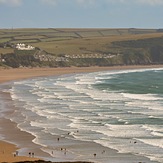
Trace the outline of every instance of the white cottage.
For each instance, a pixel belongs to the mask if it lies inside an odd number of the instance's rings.
[[[23,43],[19,43],[17,44],[16,45],[16,49],[21,50],[34,50],[36,48],[30,45],[26,45]]]

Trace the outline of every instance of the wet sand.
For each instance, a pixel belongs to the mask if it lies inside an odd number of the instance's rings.
[[[18,148],[14,145],[4,141],[0,141],[0,162],[10,162],[25,161],[30,161],[39,160],[36,158],[29,157],[19,156],[19,153],[16,152]]]
[[[45,153],[41,150],[39,145],[34,144],[32,141],[35,137],[28,133],[21,131],[17,128],[17,125],[6,118],[7,114],[11,114],[14,110],[14,105],[13,108],[9,108],[6,112],[1,114],[0,119],[0,132],[2,136],[0,143],[0,162],[12,162],[30,160],[35,160],[47,158],[50,158],[50,153],[55,158],[55,161],[73,161],[75,156],[76,160],[87,161],[94,161],[100,162],[102,161],[108,163],[108,157],[111,162],[117,163],[121,160],[120,162],[129,163],[133,160],[138,162],[143,161],[145,162],[150,160],[143,158],[138,158],[132,155],[128,155],[124,154],[117,156],[120,158],[116,159],[115,158],[117,155],[116,151],[106,149],[100,145],[90,142],[88,146],[86,142],[81,143],[80,141],[68,141],[65,137],[58,145],[56,141],[56,149],[53,151],[49,151],[49,154]],[[19,80],[36,77],[48,76],[68,74],[76,73],[93,72],[109,70],[127,69],[150,68],[162,68],[163,66],[158,65],[154,66],[126,66],[104,67],[90,67],[78,68],[74,67],[68,68],[35,68],[29,69],[31,68],[15,69],[0,69],[0,83],[8,82],[10,81]],[[10,95],[6,93],[1,93],[1,100],[6,100],[11,101]],[[65,152],[61,151],[61,147],[69,148],[65,156]],[[74,149],[80,155],[74,156],[73,153]],[[81,156],[87,154],[86,159]],[[18,152],[18,156],[15,156],[17,150]],[[14,145],[12,145],[16,142],[20,142]],[[0,104],[0,109],[3,108]],[[31,154],[34,153],[34,156]]]

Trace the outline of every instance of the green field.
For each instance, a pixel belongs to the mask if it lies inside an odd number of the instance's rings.
[[[117,46],[113,46],[112,42],[118,41],[135,40],[142,39],[159,37],[163,36],[163,33],[156,29],[137,29],[133,28],[127,29],[105,29],[107,28],[101,29],[72,29],[60,29],[50,28],[44,29],[40,28],[36,29],[30,29],[27,28],[23,29],[0,29],[0,43],[3,43],[7,42],[15,44],[18,43],[27,43],[44,50],[49,53],[58,55],[59,54],[73,54],[100,53],[118,53],[122,51],[122,48]],[[0,53],[3,53],[7,51],[11,51],[11,49],[6,50],[1,48]]]

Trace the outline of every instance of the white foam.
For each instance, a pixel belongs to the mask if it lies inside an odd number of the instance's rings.
[[[124,93],[120,93],[125,97],[131,99],[143,101],[150,101],[163,100],[163,98],[159,97],[156,96],[158,95],[148,94],[134,94]]]
[[[163,155],[163,139],[161,138],[159,138],[155,139],[157,138],[153,138],[147,139],[149,138],[143,139],[139,139],[141,138],[137,139],[139,138],[136,139],[144,143],[153,146],[150,148],[155,147],[159,147],[160,149],[160,151]],[[158,151],[152,151],[153,153],[156,152],[156,154],[160,153],[158,152],[159,150],[158,148]]]
[[[31,126],[30,127],[34,129],[38,127],[43,128],[41,134],[30,131],[36,138],[33,142],[38,143],[46,146],[45,142],[40,141],[41,136],[46,137],[46,134],[54,134],[54,128],[60,129],[63,131],[73,131],[79,129],[80,131],[78,134],[72,135],[74,138],[87,141],[94,141],[105,146],[115,149],[123,153],[132,153],[140,155],[144,155],[154,160],[160,160],[161,156],[156,154],[157,153],[152,154],[152,150],[157,151],[157,150],[162,151],[163,126],[153,125],[131,124],[140,122],[136,118],[144,119],[150,117],[151,118],[162,117],[163,113],[162,102],[161,104],[162,98],[151,94],[140,94],[142,95],[116,92],[111,92],[103,90],[94,89],[92,85],[100,80],[112,78],[115,74],[122,73],[127,73],[139,71],[146,71],[144,70],[127,70],[123,71],[117,71],[88,74],[82,74],[69,77],[63,77],[39,81],[37,79],[32,81],[16,83],[14,84],[24,84],[31,87],[30,92],[25,96],[21,96],[14,86],[10,91],[14,100],[23,100],[25,104],[24,108],[21,108],[22,115],[28,120]],[[133,144],[136,139],[137,143]],[[31,113],[27,112],[31,110]]]
[[[103,131],[102,131],[104,135],[106,135],[110,137],[128,138],[141,137],[145,137],[147,134],[150,135],[150,132],[146,131],[143,128],[142,130],[140,125],[114,125],[107,124],[105,125],[109,128],[107,130],[107,128]]]
[[[158,126],[154,125],[144,125],[141,127],[148,131],[150,131],[152,135],[159,137],[163,137],[163,125],[156,125]]]
[[[124,70],[118,70],[106,71],[98,73],[99,75],[98,74],[99,78],[102,77],[103,79],[103,75],[104,76],[106,80],[106,77],[109,77],[110,79],[110,75],[120,74],[124,74],[136,72],[140,72],[153,71],[159,71],[163,70],[163,68],[148,68],[144,69],[136,69],[132,70],[134,69]]]

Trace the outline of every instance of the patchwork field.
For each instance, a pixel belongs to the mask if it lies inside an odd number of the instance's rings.
[[[142,39],[159,37],[163,36],[162,30],[152,29],[137,29],[133,28],[127,29],[54,29],[56,28],[43,29],[39,28],[41,29],[0,29],[0,43],[4,43],[7,42],[15,44],[18,43],[27,43],[44,50],[49,53],[57,55],[60,54],[67,54],[71,55],[74,54],[99,53],[97,52],[104,53],[116,53],[121,52],[121,48],[114,47],[112,46],[112,42],[117,41]],[[14,51],[11,49],[0,49],[0,53],[6,53]]]

